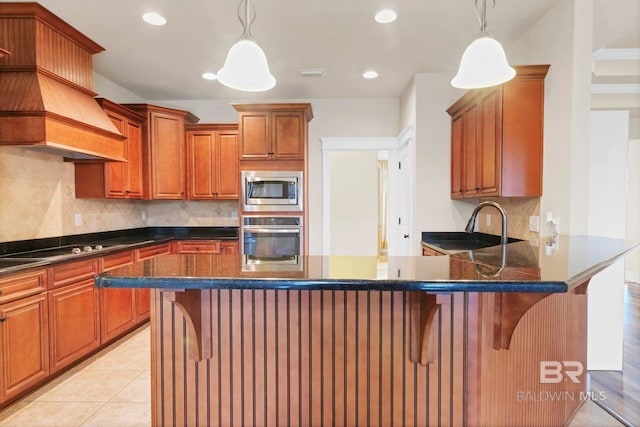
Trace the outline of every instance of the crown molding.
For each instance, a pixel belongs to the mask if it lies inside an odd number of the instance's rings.
[[[601,61],[629,61],[640,60],[640,48],[600,48],[593,53],[594,60]]]

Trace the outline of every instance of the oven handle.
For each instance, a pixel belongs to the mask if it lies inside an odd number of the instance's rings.
[[[300,228],[262,228],[244,227],[244,230],[248,232],[267,233],[295,233],[300,234],[301,230]]]

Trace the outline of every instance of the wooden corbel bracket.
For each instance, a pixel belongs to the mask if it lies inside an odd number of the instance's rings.
[[[189,289],[185,290],[174,290],[164,292],[165,298],[176,306],[184,316],[188,325],[187,330],[187,346],[190,358],[195,361],[199,361],[212,358],[212,314],[210,305],[211,297],[211,290],[207,289]]]
[[[546,293],[508,293],[496,293],[494,303],[494,322],[493,347],[496,349],[509,349],[512,337],[517,326],[526,313],[536,304],[552,294]],[[588,279],[570,291],[574,294],[579,295],[586,295],[587,290],[590,279]]]
[[[410,362],[426,365],[434,360],[433,349],[430,349],[429,342],[431,327],[434,318],[440,307],[437,303],[437,295],[416,291],[417,292],[410,292]]]

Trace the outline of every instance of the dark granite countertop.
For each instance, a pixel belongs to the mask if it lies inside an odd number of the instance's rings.
[[[238,240],[239,232],[238,227],[148,227],[142,228],[74,235],[9,242],[0,242],[0,275],[9,274],[19,271],[32,268],[46,266],[56,263],[97,256],[178,240],[191,240],[195,239],[212,240]],[[94,246],[103,245],[103,249],[75,254],[71,252],[73,247]]]
[[[299,272],[279,271],[248,272],[241,269],[242,255],[164,255],[110,271],[97,276],[96,283],[100,287],[162,288],[171,289],[256,289],[333,290],[383,290],[388,291],[421,290],[439,292],[467,291],[472,292],[526,292],[549,293],[566,292],[580,285],[640,245],[636,242],[596,237],[576,236],[560,236],[553,242],[544,240],[540,245],[525,241],[475,250],[447,256],[419,257],[390,257],[387,263],[379,263],[374,256],[303,256],[303,270]]]

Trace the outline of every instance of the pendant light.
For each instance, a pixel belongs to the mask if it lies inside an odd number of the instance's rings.
[[[218,71],[217,76],[218,81],[226,86],[237,90],[253,92],[265,91],[274,87],[276,83],[274,76],[270,72],[266,57],[263,51],[260,47],[254,40],[250,28],[256,17],[255,8],[252,0],[251,5],[253,8],[253,15],[250,20],[250,9],[249,0],[241,0],[237,10],[238,18],[244,29],[240,40],[232,46],[228,53],[223,67]],[[241,14],[241,9],[244,4],[244,21]]]
[[[516,72],[508,63],[504,50],[499,42],[492,37],[486,29],[487,25],[486,19],[487,13],[487,0],[482,0],[482,8],[479,12],[478,5],[479,0],[475,0],[475,5],[476,13],[480,22],[480,32],[477,38],[466,49],[463,54],[457,74],[451,81],[452,86],[464,89],[470,89],[488,87],[501,84],[511,79],[515,76]],[[495,0],[489,0],[493,2],[491,8],[495,7]]]

